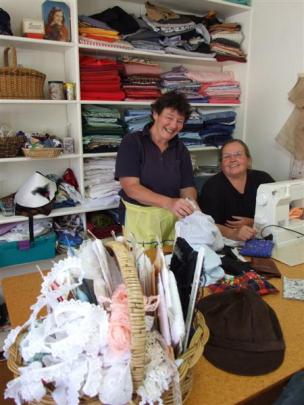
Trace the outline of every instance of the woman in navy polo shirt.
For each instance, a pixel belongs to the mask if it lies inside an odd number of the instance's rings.
[[[190,155],[184,144],[177,138],[190,114],[190,106],[184,95],[174,92],[170,92],[163,95],[151,105],[153,123],[146,126],[143,131],[127,134],[123,139],[117,155],[115,176],[120,182],[122,189],[120,193],[122,200],[122,206],[125,212],[125,233],[128,238],[131,233],[137,242],[147,247],[159,240],[164,244],[173,242],[174,236],[174,225],[177,219],[187,216],[193,212],[192,206],[186,198],[195,199],[197,198]]]

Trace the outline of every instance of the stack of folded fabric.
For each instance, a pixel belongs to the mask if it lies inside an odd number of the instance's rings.
[[[158,63],[149,61],[144,59],[132,58],[125,57],[123,60],[124,73],[123,82],[123,86],[122,86],[128,100],[152,100],[158,98],[161,94],[159,87],[161,70]]]
[[[128,133],[142,130],[145,126],[147,124],[151,122],[151,113],[150,109],[126,109],[124,112],[124,120],[126,127]]]
[[[128,13],[119,6],[113,6],[115,7],[108,8],[101,12],[99,12],[90,16],[93,19],[106,24],[112,29],[118,31],[120,35],[125,35],[130,34],[135,32],[140,28],[134,16]]]
[[[241,44],[244,38],[243,34],[241,31],[241,25],[237,23],[220,23],[209,26],[209,31],[211,35],[211,42],[210,46],[212,51],[216,52],[216,58],[218,61],[233,60],[240,62],[246,62],[246,56],[241,48]]]
[[[84,105],[82,108],[82,118],[83,148],[85,153],[91,153],[110,152],[117,151],[123,135],[124,131],[123,125],[120,118],[120,113],[117,108],[104,107],[97,105]]]
[[[119,101],[124,99],[125,95],[121,88],[120,72],[122,69],[122,64],[113,59],[96,59],[95,57],[82,55],[80,58],[80,69],[81,91],[81,96],[82,100],[102,100]]]
[[[117,48],[128,49],[132,49],[133,47],[131,44],[125,41],[122,41],[118,31],[114,30],[105,23],[91,17],[80,15],[78,19],[79,33],[79,43],[83,44],[106,47],[115,49]]]
[[[240,83],[235,80],[234,74],[232,71],[214,72],[205,72],[186,70],[184,75],[189,79],[200,84],[198,91],[201,96],[209,103],[224,104],[239,104],[241,91],[240,90]]]
[[[161,75],[162,79],[161,85],[162,87],[162,92],[170,91],[174,90],[184,94],[189,102],[202,103],[208,102],[208,97],[200,94],[199,91],[201,84],[198,80],[193,80],[187,75],[188,71],[184,66],[177,66],[166,72]]]
[[[216,81],[212,82],[204,83],[200,86],[199,92],[202,96],[207,97],[209,103],[218,104],[240,104],[240,94],[241,96],[240,84],[238,81],[232,80],[227,81]]]
[[[183,131],[179,133],[179,138],[184,142],[187,147],[216,146],[221,146],[226,141],[232,138],[232,135],[235,128],[236,117],[236,113],[232,110],[219,111],[217,110],[205,112],[207,111],[199,108],[192,111],[191,116],[183,127]]]
[[[146,16],[142,17],[145,23],[154,31],[162,35],[162,38],[158,41],[164,48],[166,53],[180,54],[183,55],[188,56],[207,57],[209,58],[214,56],[209,49],[210,37],[206,28],[203,24],[203,18],[197,16],[176,14],[175,12],[165,7],[145,2],[146,12]]]
[[[207,111],[202,109],[198,109],[198,112],[203,120],[203,124],[200,133],[201,138],[204,145],[219,146],[223,145],[226,141],[232,138],[232,135],[235,128],[236,119],[236,115],[235,111],[231,110],[219,111]]]
[[[204,145],[204,143],[200,134],[203,127],[203,122],[204,122],[203,118],[199,113],[197,110],[193,110],[188,120],[187,121],[184,125],[182,132],[179,133],[179,139],[181,139],[187,147],[199,147]]]
[[[86,159],[84,163],[84,170],[85,202],[86,207],[112,207],[116,205],[119,200],[118,193],[120,186],[119,182],[114,180],[115,162],[115,158],[109,157],[107,158],[94,158]]]

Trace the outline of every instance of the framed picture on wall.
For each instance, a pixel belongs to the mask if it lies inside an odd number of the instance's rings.
[[[42,13],[44,22],[45,32],[44,39],[66,42],[71,42],[71,34],[70,11],[69,6],[63,2],[47,0],[42,5]]]

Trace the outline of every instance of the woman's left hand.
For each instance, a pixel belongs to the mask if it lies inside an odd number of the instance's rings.
[[[252,227],[254,222],[253,218],[237,216],[232,216],[233,220],[227,220],[225,224],[225,226],[226,226],[233,229],[239,229],[244,226],[247,226]]]

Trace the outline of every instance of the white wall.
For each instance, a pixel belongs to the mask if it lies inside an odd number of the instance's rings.
[[[245,137],[252,153],[254,167],[268,172],[277,180],[288,179],[291,157],[290,153],[276,143],[275,137],[293,110],[293,104],[288,101],[288,93],[296,82],[298,73],[304,72],[303,64],[304,56],[304,0],[253,0],[252,33],[252,40],[250,62],[247,121]]]

